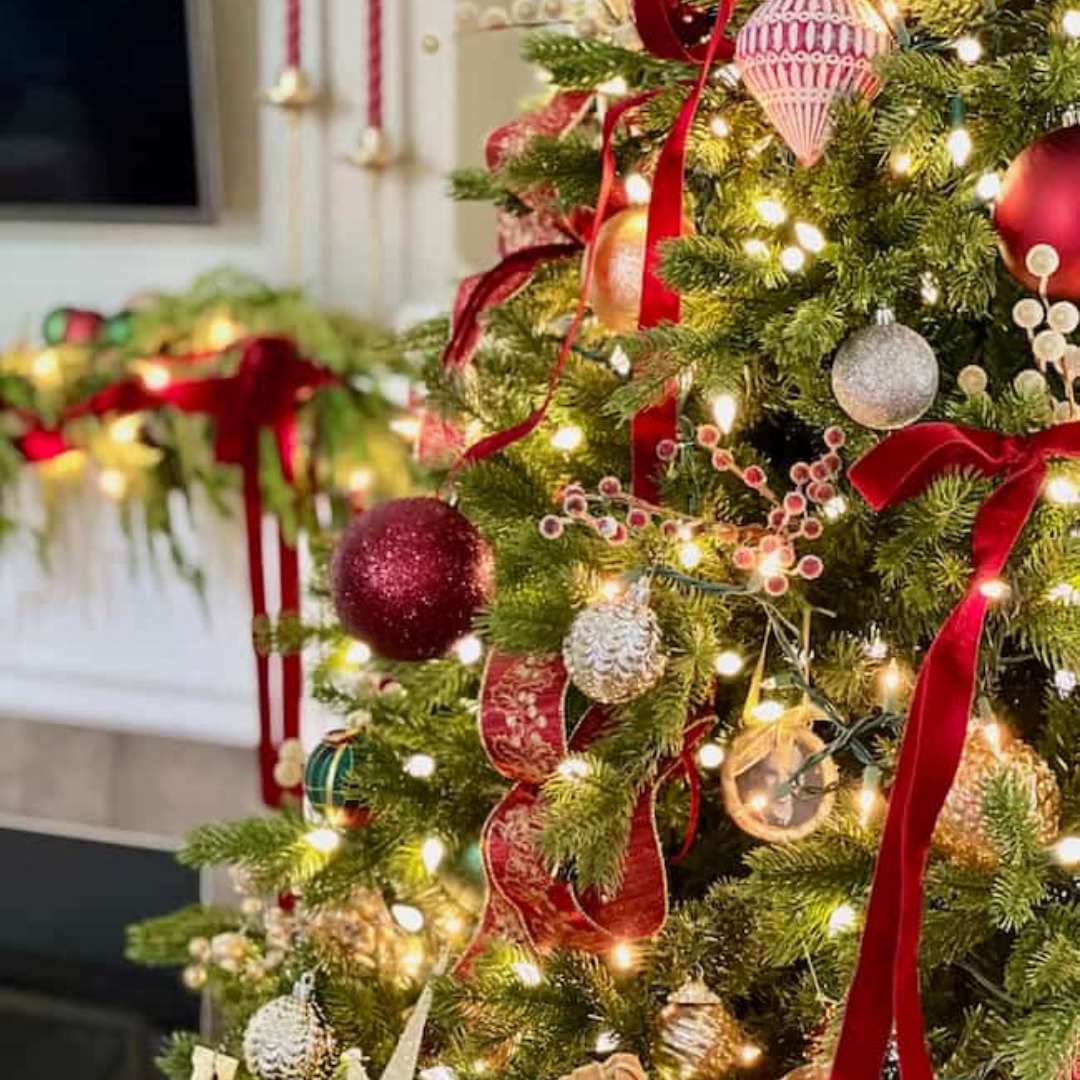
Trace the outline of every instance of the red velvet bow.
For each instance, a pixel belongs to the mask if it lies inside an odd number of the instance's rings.
[[[927,423],[896,432],[865,455],[850,471],[850,480],[876,511],[898,504],[924,491],[934,480],[950,470],[965,469],[1003,481],[979,509],[972,536],[974,572],[964,596],[937,635],[925,657],[914,694],[881,843],[857,971],[850,990],[840,1041],[831,1074],[832,1080],[865,1080],[879,1075],[895,1021],[903,1080],[933,1080],[919,993],[918,958],[923,899],[922,882],[935,824],[959,765],[974,697],[978,653],[989,601],[981,586],[1001,574],[1041,492],[1050,457],[1080,457],[1080,422],[1062,425],[1027,436],[1010,436],[943,423]]]
[[[567,741],[565,697],[569,682],[561,656],[521,656],[493,653],[488,660],[480,701],[480,735],[493,766],[515,784],[488,817],[481,843],[489,892],[480,926],[460,965],[465,969],[493,938],[520,942],[539,950],[562,947],[602,953],[620,942],[653,936],[664,924],[668,910],[667,878],[655,820],[656,789],[679,771],[712,724],[711,719],[688,724],[681,755],[661,765],[652,784],[641,795],[633,814],[624,860],[623,884],[614,896],[601,896],[595,889],[579,894],[571,882],[551,873],[535,841],[542,813],[541,788],[570,754],[584,752],[612,721],[604,706],[593,705]],[[690,823],[696,822],[696,797]]]

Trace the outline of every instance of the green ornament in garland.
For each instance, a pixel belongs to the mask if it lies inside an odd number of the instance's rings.
[[[361,828],[370,820],[372,811],[352,796],[350,778],[357,759],[357,743],[362,736],[359,731],[338,729],[328,733],[308,757],[304,775],[305,812],[314,823],[348,829]]]
[[[132,315],[130,311],[123,311],[108,318],[103,325],[100,336],[104,344],[118,348],[123,347],[130,343],[133,335],[133,326]]]

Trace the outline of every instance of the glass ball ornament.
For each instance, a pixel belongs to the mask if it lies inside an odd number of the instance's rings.
[[[833,758],[826,756],[803,772],[793,787],[792,780],[811,757],[822,754],[826,746],[809,725],[823,714],[811,706],[800,705],[782,714],[777,720],[753,725],[738,733],[729,748],[721,769],[721,787],[725,808],[734,822],[749,835],[769,842],[784,843],[802,839],[812,834],[825,822],[834,807],[838,770]]]
[[[571,682],[591,699],[606,704],[615,704],[633,700],[657,683],[665,670],[667,657],[663,651],[661,630],[656,616],[649,606],[649,585],[643,578],[630,587],[622,596],[592,603],[576,616],[563,643],[563,657]]]
[[[1069,126],[1042,135],[1024,149],[1014,160],[1004,176],[994,210],[994,223],[1005,263],[1012,275],[1034,292],[1046,278],[1048,295],[1056,298],[1080,300],[1080,216],[1075,213],[1076,192],[1080,186],[1080,126]]]
[[[1048,846],[1058,834],[1061,797],[1056,778],[1047,763],[1024,741],[1011,735],[1002,724],[973,720],[967,733],[961,762],[952,786],[938,819],[933,838],[936,849],[956,863],[982,869],[993,869],[998,863],[998,854],[983,813],[983,804],[992,781],[1008,771],[1029,796],[1031,811],[1037,823],[1040,843]]]
[[[888,308],[881,308],[874,324],[852,334],[838,350],[832,369],[832,386],[835,397],[846,414],[862,426],[877,430],[895,430],[915,422],[930,408],[937,394],[939,383],[939,369],[936,355],[927,341],[914,330],[897,322]]]
[[[720,997],[710,990],[702,980],[696,979],[688,982],[670,996],[661,1014],[661,1024],[655,1062],[660,1080],[697,1080],[726,1075],[740,1062],[740,1051],[747,1044],[741,1028]]]
[[[494,575],[492,551],[475,527],[457,510],[435,498],[423,497],[388,501],[352,519],[343,534],[330,564],[331,586],[337,614],[346,631],[386,659],[417,661],[441,656],[471,628],[473,620],[491,596]]]
[[[588,302],[598,320],[612,333],[629,334],[637,331],[640,312],[648,226],[648,205],[630,207],[613,215],[599,229],[593,241],[595,249],[593,274],[588,288]],[[692,232],[692,223],[684,217],[682,230],[684,234]]]
[[[362,737],[359,731],[338,729],[328,733],[312,751],[307,760],[303,775],[305,818],[312,824],[346,829],[361,828],[370,821],[371,811],[350,792],[351,774],[357,759],[357,742]]]
[[[275,998],[254,1013],[246,1028],[243,1041],[244,1060],[248,1071],[259,1080],[330,1080],[337,1067],[339,1056],[335,1038],[314,999],[314,976],[306,973],[295,985],[291,995]]]

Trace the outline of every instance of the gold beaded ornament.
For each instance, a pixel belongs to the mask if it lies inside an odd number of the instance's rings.
[[[1030,794],[1031,809],[1037,821],[1039,841],[1048,846],[1058,834],[1061,797],[1058,783],[1048,764],[1024,741],[1014,736],[1001,724],[993,720],[975,718],[969,726],[961,762],[952,787],[939,816],[933,839],[936,849],[957,864],[991,871],[998,863],[998,854],[983,813],[983,807],[989,783],[1006,771],[1010,771]]]

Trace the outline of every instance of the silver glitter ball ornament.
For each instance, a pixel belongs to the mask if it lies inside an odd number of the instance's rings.
[[[244,1035],[243,1048],[246,1067],[257,1080],[329,1080],[338,1065],[339,1055],[334,1035],[313,999],[314,977],[307,973],[294,986],[292,995],[278,997],[260,1008],[251,1018]]]
[[[622,597],[592,604],[577,615],[564,642],[562,655],[573,684],[593,700],[607,704],[621,703],[634,699],[654,685],[660,679],[666,664],[659,623],[648,604],[649,588],[647,581],[637,581]]]
[[[935,353],[927,341],[911,328],[896,322],[891,311],[885,308],[879,310],[876,323],[852,334],[837,352],[832,371],[832,389],[841,407],[859,425],[878,430],[892,430],[904,427],[919,419],[933,403],[939,387],[939,369]]]

